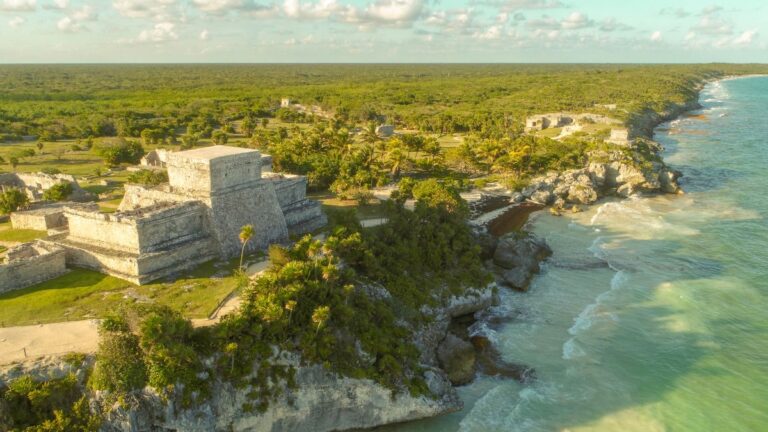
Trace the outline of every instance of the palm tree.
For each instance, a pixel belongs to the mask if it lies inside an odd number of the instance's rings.
[[[330,306],[320,306],[315,309],[312,315],[311,319],[313,323],[316,327],[316,335],[322,326],[327,322],[330,317]]]
[[[239,238],[242,244],[240,262],[239,268],[242,270],[243,264],[244,252],[247,244],[254,234],[254,229],[252,225],[249,224],[242,227],[239,236]]]

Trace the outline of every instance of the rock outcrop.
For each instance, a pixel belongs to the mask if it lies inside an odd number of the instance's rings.
[[[551,255],[552,251],[544,241],[532,235],[524,233],[511,233],[500,238],[493,256],[493,262],[500,283],[511,288],[525,291],[532,276],[540,271],[539,262]]]

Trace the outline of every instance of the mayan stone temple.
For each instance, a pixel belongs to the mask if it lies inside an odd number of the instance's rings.
[[[262,156],[258,151],[226,146],[214,146],[168,154],[167,166],[169,183],[151,187],[128,184],[118,212],[109,214],[86,208],[67,207],[62,210],[67,222],[65,230],[42,241],[50,251],[64,249],[67,266],[88,268],[136,283],[142,284],[186,270],[211,259],[227,259],[239,255],[242,245],[239,240],[239,232],[244,225],[253,225],[256,234],[248,244],[248,250],[262,249],[270,244],[288,241],[289,235],[307,233],[324,225],[327,221],[319,203],[306,198],[306,177],[262,172]]]

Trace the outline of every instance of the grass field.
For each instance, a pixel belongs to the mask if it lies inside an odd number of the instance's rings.
[[[202,265],[184,277],[172,282],[164,282],[160,281],[145,285],[137,286],[123,280],[84,269],[75,269],[64,275],[34,286],[0,295],[0,327],[13,326],[97,318],[124,305],[135,303],[151,303],[167,305],[180,311],[189,318],[204,318],[214,311],[218,304],[239,286],[239,280],[231,271],[237,264],[232,262],[219,269],[213,261]]]
[[[48,232],[43,231],[24,229],[2,229],[0,232],[0,241],[17,242],[28,242],[36,239],[46,237]]]

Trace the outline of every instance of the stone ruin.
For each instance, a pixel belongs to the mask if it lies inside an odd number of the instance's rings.
[[[258,151],[226,146],[214,146],[168,154],[167,164],[169,183],[151,187],[128,184],[117,213],[110,214],[87,208],[65,207],[63,212],[67,222],[67,229],[40,242],[50,248],[61,248],[66,254],[66,265],[93,269],[140,285],[189,269],[214,258],[227,259],[238,256],[241,250],[239,232],[244,225],[254,225],[254,235],[247,245],[247,252],[262,249],[270,244],[286,242],[291,234],[301,235],[326,225],[326,218],[319,203],[306,198],[306,177],[269,173],[262,176],[262,157]]]
[[[66,207],[94,211],[99,211],[99,206],[95,203],[57,202],[51,203],[43,202],[33,204],[27,209],[11,213],[10,217],[11,223],[14,229],[27,229],[45,231],[67,227],[67,221],[64,214]]]
[[[35,241],[10,248],[5,254],[5,262],[0,261],[0,294],[22,288],[60,276],[66,272],[65,249],[52,244],[40,241]]]
[[[0,176],[0,191],[10,188],[16,188],[25,192],[31,202],[41,201],[43,198],[43,193],[55,185],[62,183],[70,183],[72,186],[72,192],[67,200],[78,202],[94,201],[95,195],[82,189],[79,185],[74,176],[65,174],[25,173],[2,173]]]

